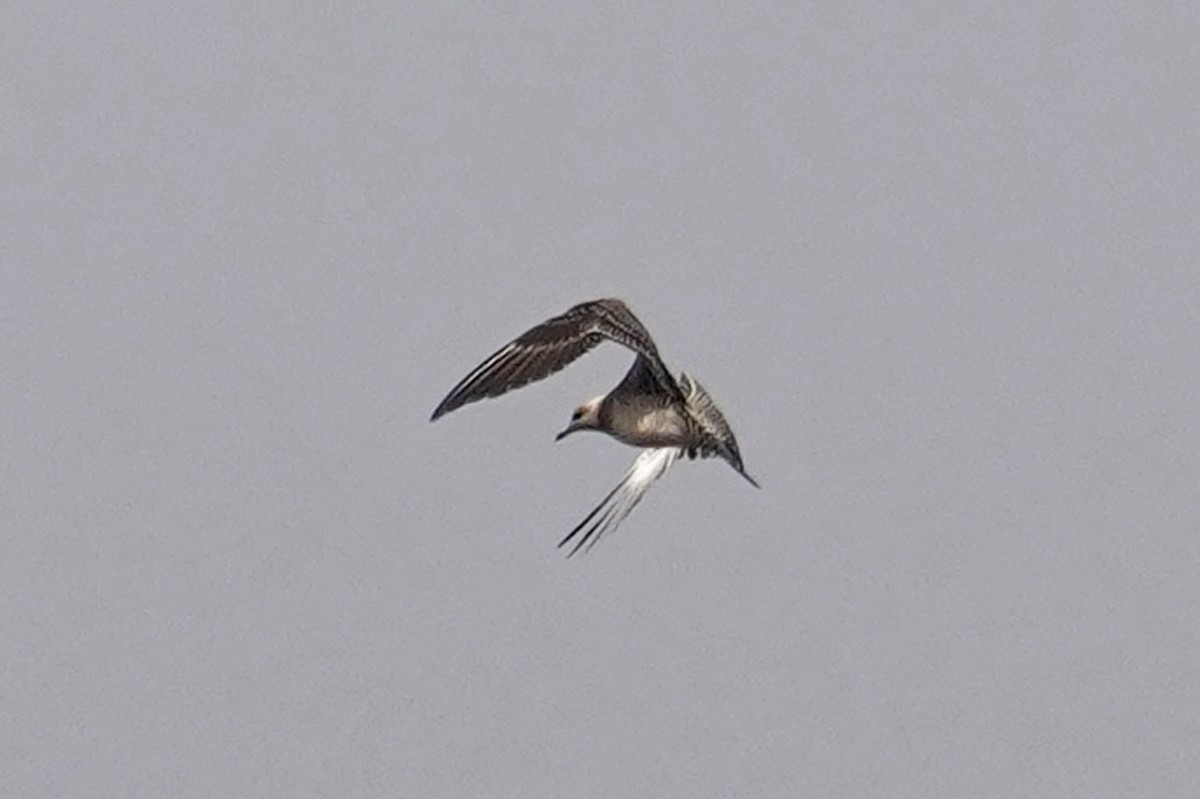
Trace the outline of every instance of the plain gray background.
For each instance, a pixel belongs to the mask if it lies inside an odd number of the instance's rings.
[[[2,545],[0,560],[0,794],[15,797],[1195,796],[1200,779],[1200,324],[1200,14],[1195,3],[834,3],[215,4],[9,3],[0,14]],[[586,298],[623,296],[652,330],[668,363],[703,380],[732,420],[757,492],[721,463],[681,463],[590,556],[566,561],[554,545],[618,480],[636,452],[597,435],[552,442],[575,404],[614,385],[630,357],[607,346],[551,380],[428,424],[430,410],[467,370],[522,330]]]

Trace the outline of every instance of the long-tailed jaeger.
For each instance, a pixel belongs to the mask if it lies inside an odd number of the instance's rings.
[[[557,372],[605,340],[615,341],[637,354],[626,376],[614,389],[579,406],[557,440],[579,430],[599,430],[629,445],[643,448],[625,477],[590,514],[558,543],[561,548],[580,535],[567,556],[586,545],[588,549],[629,514],[649,488],[680,457],[720,457],[756,488],[759,484],[745,471],[735,436],[718,408],[700,384],[683,372],[677,380],[665,366],[648,331],[621,300],[608,298],[583,303],[526,331],[479,365],[454,387],[433,412],[431,421],[468,403],[503,394]]]

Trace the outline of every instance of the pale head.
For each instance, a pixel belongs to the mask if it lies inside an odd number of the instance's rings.
[[[569,425],[556,436],[556,441],[561,439],[574,432],[591,429],[596,430],[600,429],[600,408],[604,395],[592,399],[576,408],[572,415]]]

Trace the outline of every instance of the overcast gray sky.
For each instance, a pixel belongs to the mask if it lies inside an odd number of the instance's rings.
[[[0,333],[1,371],[0,794],[16,797],[794,797],[798,796],[1193,797],[1200,780],[1200,260],[1200,11],[1195,3],[835,3],[508,4],[8,3],[0,13]],[[617,481],[636,452],[599,435],[552,441],[577,403],[616,384],[630,356],[605,347],[551,380],[428,423],[434,405],[477,362],[524,329],[585,299],[623,296],[653,332],[669,365],[699,377],[730,417],[758,492],[720,462],[680,463],[617,532],[586,556],[566,561],[554,545]]]

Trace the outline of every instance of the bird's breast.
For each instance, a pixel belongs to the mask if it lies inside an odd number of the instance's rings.
[[[690,440],[689,428],[677,409],[673,407],[639,407],[635,405],[627,405],[615,408],[611,420],[611,431],[613,436],[626,443],[641,447],[683,446]]]

